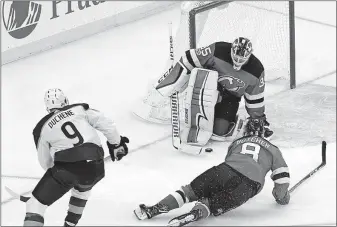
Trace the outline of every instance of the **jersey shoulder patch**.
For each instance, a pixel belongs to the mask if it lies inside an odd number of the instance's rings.
[[[225,42],[217,42],[215,43],[214,44],[215,47],[214,52],[214,57],[215,57],[221,60],[232,64],[231,53],[231,43]]]
[[[242,66],[242,68],[241,69],[249,73],[255,77],[259,79],[261,75],[264,71],[264,69],[263,65],[259,59],[253,54],[252,54],[247,64]]]

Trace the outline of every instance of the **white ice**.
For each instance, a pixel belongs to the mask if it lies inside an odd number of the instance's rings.
[[[146,91],[147,79],[161,73],[165,65],[168,51],[167,23],[172,20],[175,30],[179,22],[179,9],[176,8],[136,22],[128,24],[32,57],[2,67],[1,160],[1,201],[11,198],[4,189],[5,185],[21,193],[27,192],[34,188],[38,180],[7,177],[12,176],[42,177],[43,172],[38,163],[32,136],[32,130],[36,123],[46,114],[43,99],[44,91],[51,87],[59,87],[66,92],[71,102],[86,102],[115,120],[122,134],[127,135],[130,139],[130,154],[118,163],[107,162],[106,167],[106,177],[94,189],[79,225],[165,225],[169,219],[189,209],[191,204],[169,214],[151,220],[140,222],[134,216],[132,211],[140,203],[152,204],[158,201],[208,168],[223,161],[228,144],[218,145],[214,152],[197,157],[179,153],[172,148],[170,136],[171,128],[167,126],[145,123],[131,114],[132,104]],[[262,192],[243,206],[217,218],[211,218],[195,224],[202,225],[288,225],[313,224],[336,224],[336,142],[327,144],[327,165],[307,182],[295,191],[290,204],[284,207],[276,205],[271,195],[272,183],[269,179]],[[336,87],[336,27],[326,26],[297,18],[297,76],[300,83],[306,82]],[[317,166],[320,162],[320,145],[282,150],[289,165],[293,184]],[[336,25],[335,2],[316,3],[298,2],[298,16]],[[1,205],[1,225],[22,225],[25,212],[25,205],[18,201],[12,201]],[[47,210],[45,218],[45,225],[62,225],[66,213],[69,195],[66,195]],[[281,86],[267,88],[268,97],[285,89]]]

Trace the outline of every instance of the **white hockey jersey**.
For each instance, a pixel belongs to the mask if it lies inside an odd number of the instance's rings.
[[[120,144],[120,135],[113,121],[106,117],[100,112],[94,109],[90,109],[88,104],[83,103],[81,104],[75,104],[64,107],[55,112],[49,114],[42,118],[33,130],[34,141],[37,149],[39,162],[43,169],[47,169],[53,166],[55,161],[66,162],[73,162],[85,160],[98,160],[104,158],[104,153],[99,136],[96,130],[101,131],[107,139],[110,144]]]

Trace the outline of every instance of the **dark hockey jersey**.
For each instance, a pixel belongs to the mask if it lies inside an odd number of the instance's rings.
[[[288,167],[278,147],[272,144],[268,141],[260,137],[254,136],[246,136],[233,141],[229,148],[225,161],[227,164],[252,180],[260,183],[261,185],[260,192],[263,187],[266,175],[271,169],[272,173],[271,177],[274,182],[274,196],[277,200],[283,198],[288,189],[290,180],[290,176]]]
[[[190,71],[194,68],[203,68],[213,70],[219,72],[219,78],[218,83],[228,92],[238,97],[244,96],[245,100],[245,106],[248,113],[251,117],[260,117],[264,115],[265,108],[264,105],[264,91],[265,87],[264,74],[264,67],[258,58],[252,54],[249,60],[241,69],[237,71],[233,69],[233,62],[231,56],[231,43],[223,42],[216,42],[206,47],[195,49],[193,49],[186,51],[179,61],[184,65],[186,69]]]

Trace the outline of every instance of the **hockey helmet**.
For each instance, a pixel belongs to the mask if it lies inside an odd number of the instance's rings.
[[[265,130],[264,123],[264,119],[249,119],[247,123],[245,128],[245,132],[244,135],[246,136],[250,135],[251,136],[258,136],[263,138],[264,136]]]
[[[45,94],[44,100],[46,107],[46,108],[49,113],[52,112],[53,109],[61,108],[68,105],[69,103],[67,98],[64,94],[62,90],[57,88],[52,88],[54,89],[48,89]]]
[[[233,41],[231,49],[231,56],[233,63],[233,68],[236,70],[240,70],[243,65],[249,60],[250,56],[253,51],[252,43],[248,38],[240,37],[238,38],[237,38]]]

